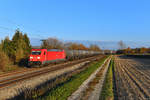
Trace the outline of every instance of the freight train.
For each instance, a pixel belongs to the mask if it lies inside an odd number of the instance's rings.
[[[29,57],[28,65],[30,66],[35,65],[43,65],[48,63],[52,63],[64,61],[69,60],[79,59],[84,57],[88,57],[100,54],[101,54],[103,53],[99,51],[95,51],[81,50],[67,50],[51,49],[50,50],[44,49],[33,49],[32,48],[31,53]]]

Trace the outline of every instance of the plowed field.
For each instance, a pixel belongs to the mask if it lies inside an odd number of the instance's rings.
[[[115,74],[116,88],[117,96],[118,100],[150,100],[150,59],[139,59],[135,58],[119,57],[116,56],[115,59]]]

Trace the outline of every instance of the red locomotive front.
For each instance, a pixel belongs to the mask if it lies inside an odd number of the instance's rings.
[[[29,59],[29,64],[31,65],[32,64],[36,64],[40,65],[43,64],[43,63],[46,59],[46,55],[47,49],[32,49],[31,52]]]
[[[32,49],[31,52],[31,54],[29,58],[29,65],[30,65],[34,64],[39,65],[52,62],[56,62],[65,60],[66,56],[64,50],[52,49],[49,50],[45,49]]]

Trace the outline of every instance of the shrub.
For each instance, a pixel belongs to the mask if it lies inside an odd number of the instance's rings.
[[[0,50],[0,70],[5,71],[10,67],[11,63],[8,57],[4,52]]]

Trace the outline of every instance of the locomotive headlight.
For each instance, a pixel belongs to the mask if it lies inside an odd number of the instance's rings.
[[[33,59],[33,57],[30,57],[30,59]]]
[[[40,59],[40,57],[37,57],[37,59]]]

